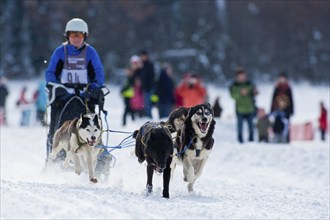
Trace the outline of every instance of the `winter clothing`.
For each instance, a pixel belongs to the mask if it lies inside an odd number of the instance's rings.
[[[294,113],[294,108],[293,97],[291,88],[288,83],[289,82],[278,82],[274,90],[273,97],[272,96],[271,112],[272,112],[276,110],[283,110],[288,121],[288,125],[287,140],[286,142],[290,143],[290,129],[289,131],[290,125],[289,127],[290,122],[290,118]],[[278,106],[282,103],[283,106]]]
[[[130,100],[130,105],[133,111],[135,112],[139,112],[143,111],[144,107],[144,98],[142,88],[139,84],[135,82],[134,86],[133,87],[134,95]]]
[[[216,117],[220,118],[221,116],[222,110],[223,110],[221,106],[220,105],[219,97],[217,97],[214,103],[212,108],[213,108],[214,113],[214,117]]]
[[[46,125],[45,118],[46,109],[47,101],[47,95],[45,91],[46,86],[46,82],[45,81],[41,81],[43,82],[40,82],[39,86],[36,92],[36,96],[35,101],[36,101],[37,117],[37,121],[39,121],[43,124],[41,125]]]
[[[250,82],[249,81],[245,82],[241,82],[235,81],[230,87],[230,91],[231,97],[235,100],[236,104],[236,109],[237,113],[244,114],[248,114],[253,113],[255,112],[254,93],[254,85]],[[247,90],[247,95],[242,95],[240,91],[244,89]]]
[[[237,125],[238,141],[241,143],[243,143],[243,122],[244,120],[247,121],[248,125],[249,136],[248,139],[250,142],[254,140],[253,123],[254,113],[244,114],[242,114],[237,112]]]
[[[168,117],[172,110],[175,103],[174,91],[175,87],[173,79],[167,74],[165,69],[162,69],[157,83],[156,94],[157,95],[159,99],[158,101],[159,117],[162,118]]]
[[[101,87],[104,82],[104,78],[103,67],[100,59],[96,51],[91,45],[85,44],[80,48],[76,48],[72,45],[68,43],[64,43],[64,44],[57,48],[54,52],[52,56],[47,70],[45,75],[47,83],[52,82],[57,83],[61,83],[61,76],[64,65],[65,65],[67,56],[78,56],[82,53],[86,53],[86,66],[82,68],[87,69],[88,83],[92,83],[97,87]],[[66,55],[64,47],[66,47]]]
[[[253,119],[255,116],[256,110],[254,98],[255,94],[255,88],[253,84],[251,82],[247,81],[241,82],[237,80],[231,84],[229,91],[230,90],[231,97],[235,100],[236,104],[237,126],[238,137],[238,141],[243,144],[243,120],[246,120],[248,124],[249,136],[248,140],[253,142],[254,138],[254,134]],[[241,74],[241,72],[238,73]]]
[[[279,109],[279,99],[284,100],[282,101],[286,102],[286,107],[283,109],[282,109],[285,113],[286,117],[289,119],[294,113],[294,106],[292,94],[292,91],[288,83],[278,83],[276,87],[275,88],[272,99],[271,112],[275,110]]]
[[[9,94],[9,93],[8,89],[6,85],[1,83],[0,86],[0,108],[4,108],[5,107],[6,99]]]
[[[274,119],[273,125],[272,126],[274,134],[274,142],[277,143],[288,143],[287,137],[289,132],[289,121],[286,116],[286,114],[285,112],[280,110],[275,110],[277,111],[272,112],[270,116],[271,117]]]
[[[130,100],[134,95],[133,85],[134,81],[134,77],[132,76],[128,77],[127,77],[125,85],[123,86],[121,90],[121,94],[124,99],[125,109],[124,108],[123,120],[123,124],[125,127],[126,123],[126,118],[128,114],[132,114],[131,115],[133,121],[135,119],[134,114],[133,108],[132,110],[130,103]]]
[[[93,47],[88,44],[84,43],[79,49],[69,43],[64,43],[55,50],[51,57],[48,68],[45,74],[46,81],[47,83],[51,82],[59,84],[72,82],[74,84],[82,84],[89,83],[88,87],[90,91],[99,88],[103,86],[104,80],[104,76],[103,67],[100,59],[96,51]],[[65,98],[61,100],[56,99],[51,105],[51,110],[50,115],[51,117],[49,131],[49,143],[52,143],[52,139],[55,132],[56,120],[59,114],[62,110],[69,98]],[[89,105],[91,111],[94,110],[91,101]],[[86,94],[80,94],[83,96]]]
[[[18,108],[19,107],[20,107],[22,111],[21,112],[21,120],[20,122],[21,126],[28,126],[30,122],[31,108],[30,104],[32,103],[25,98],[27,89],[26,87],[23,87],[20,93],[20,94],[19,98],[16,104]]]
[[[264,115],[264,116],[258,119],[256,126],[258,130],[258,132],[259,142],[263,142],[263,141],[267,143],[269,142],[269,137],[268,130],[271,126],[271,123],[268,117],[268,115]]]
[[[7,87],[2,81],[0,84],[0,109],[1,113],[0,118],[0,124],[5,124],[7,123],[6,118],[6,108],[5,110],[6,105],[6,101],[7,97],[9,94],[9,92]]]
[[[143,90],[144,98],[144,109],[147,117],[152,118],[152,114],[151,111],[152,107],[151,98],[155,75],[154,68],[153,64],[148,60],[147,60],[143,62],[143,66],[141,70],[142,90]]]
[[[184,107],[191,107],[196,105],[203,104],[205,101],[206,93],[206,89],[202,86],[200,82],[197,81],[196,84],[192,85],[187,84],[189,83],[183,82],[181,83],[177,89],[178,94],[182,97],[183,108]]]
[[[319,120],[319,127],[321,135],[321,140],[325,141],[325,134],[327,130],[327,111],[323,105],[321,108],[321,110]]]

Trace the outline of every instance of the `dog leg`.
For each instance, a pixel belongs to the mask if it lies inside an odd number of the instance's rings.
[[[189,182],[187,186],[188,190],[189,193],[193,192],[193,188],[195,181],[191,182]]]
[[[207,158],[203,159],[202,159],[199,164],[197,168],[196,166],[195,176],[195,180],[200,177],[205,166],[207,159]]]
[[[70,152],[67,152],[66,155],[65,162],[64,160],[63,166],[64,168],[68,168],[70,166],[71,156]]]
[[[80,175],[83,169],[81,165],[80,158],[79,160],[78,154],[77,156],[74,152],[69,151],[70,153],[70,157],[73,159],[74,165],[75,174],[76,172],[79,176]]]
[[[171,161],[168,162],[163,174],[163,193],[162,193],[164,198],[169,198],[169,186],[171,175],[171,169],[170,167]]]
[[[193,191],[193,186],[195,181],[195,177],[194,168],[192,162],[189,158],[185,157],[183,161],[184,173],[184,181],[187,181],[188,183],[188,187],[187,185],[188,191],[189,193]]]
[[[194,168],[192,162],[189,158],[185,157],[183,161],[184,171],[184,179],[189,182],[193,182],[194,178],[195,180]]]
[[[152,164],[148,164],[147,169],[147,183],[146,187],[147,191],[147,195],[150,195],[152,192],[153,186],[152,181],[154,170],[154,165]]]
[[[63,149],[62,145],[63,147],[63,143],[61,142],[59,142],[59,144],[58,142],[56,146],[55,143],[52,147],[52,151],[49,155],[49,157],[53,160],[55,160],[57,156],[57,154]]]
[[[87,158],[86,159],[88,171],[89,175],[90,181],[94,183],[97,183],[98,180],[97,179],[95,176],[94,167],[92,156],[89,152],[87,155]]]

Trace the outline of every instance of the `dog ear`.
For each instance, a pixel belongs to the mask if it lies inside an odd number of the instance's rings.
[[[99,119],[97,114],[95,114],[93,120],[94,124],[98,126],[100,126]]]
[[[190,107],[188,110],[188,117],[186,118],[189,118],[193,115],[194,111],[193,112],[194,108],[195,107]]]

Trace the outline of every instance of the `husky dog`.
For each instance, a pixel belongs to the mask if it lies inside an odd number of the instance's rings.
[[[161,125],[167,128],[170,132],[173,140],[175,140],[177,133],[182,127],[184,123],[186,116],[187,118],[189,108],[183,107],[178,107],[178,108],[172,111],[169,116],[168,120],[165,122],[161,122]]]
[[[181,130],[179,132],[175,141],[176,155],[171,165],[171,168],[174,169],[176,164],[181,160],[183,167],[184,181],[188,183],[188,192],[192,192],[194,184],[197,178],[199,178],[202,172],[212,148],[214,144],[214,140],[212,136],[214,131],[215,124],[215,120],[213,118],[213,110],[210,104],[202,104],[190,108],[188,115]]]
[[[152,186],[153,188],[152,179],[154,170],[160,173],[163,173],[163,191],[162,196],[165,198],[169,198],[169,186],[171,169],[170,168],[171,160],[172,160],[171,156],[173,152],[173,143],[170,131],[159,123],[151,122],[147,122],[138,130],[134,132],[133,137],[136,138],[135,153],[138,159],[138,162],[141,163],[146,160],[148,165],[147,168],[147,183],[146,188],[149,195],[152,191]]]
[[[74,170],[79,176],[83,169],[83,168],[88,170],[89,176],[91,182],[96,183],[97,179],[95,176],[95,169],[98,155],[102,149],[95,147],[102,144],[101,136],[102,132],[102,126],[101,121],[98,115],[94,113],[90,113],[85,115],[82,115],[78,118],[64,122],[62,126],[56,131],[54,137],[54,141],[50,158],[54,160],[59,152],[63,149],[66,151],[66,158],[64,162],[64,167],[68,167],[70,162],[73,161],[74,165]]]

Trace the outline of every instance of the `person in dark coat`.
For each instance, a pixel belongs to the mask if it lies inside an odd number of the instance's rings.
[[[288,127],[290,128],[290,117],[293,116],[294,112],[294,107],[292,91],[288,81],[288,77],[286,73],[282,72],[279,76],[277,81],[276,84],[272,98],[271,108],[271,112],[273,112],[279,109],[280,108],[279,103],[280,103],[279,99],[285,102],[286,106],[283,110],[288,121],[289,125]],[[290,137],[289,139],[290,134],[290,130],[289,129],[287,136],[287,140],[288,144],[290,141]]]
[[[157,84],[156,94],[159,98],[158,102],[159,118],[163,118],[168,117],[171,112],[172,111],[175,104],[175,86],[173,78],[173,70],[171,65],[169,64],[165,64],[160,73],[160,75]]]
[[[6,100],[9,93],[8,89],[6,85],[6,81],[5,77],[1,76],[0,79],[0,113],[1,111],[0,118],[0,124],[7,124],[6,117]]]
[[[141,70],[142,75],[141,76],[143,93],[144,95],[144,108],[147,117],[152,118],[152,112],[151,114],[152,107],[151,98],[153,86],[155,82],[155,73],[153,63],[150,61],[148,52],[144,50],[139,54],[143,63],[143,66]]]
[[[214,111],[214,117],[215,117],[218,118],[216,117],[220,118],[222,113],[223,109],[220,104],[220,98],[221,97],[217,96],[214,103],[212,107]]]

